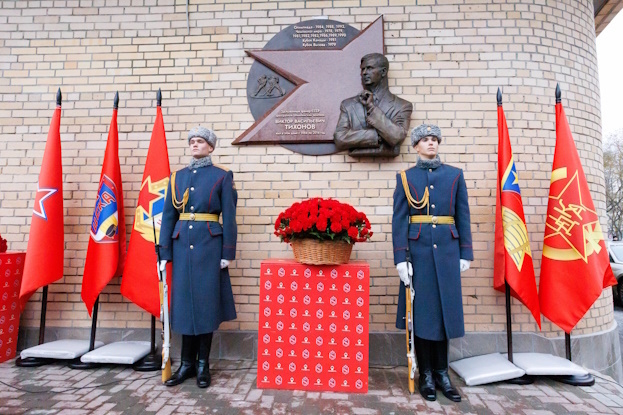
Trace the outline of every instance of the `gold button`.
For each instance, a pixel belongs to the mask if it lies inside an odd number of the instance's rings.
[[[190,248],[191,250],[195,248],[194,247],[193,245],[190,245]],[[436,247],[436,246],[435,245],[435,247]]]
[[[194,210],[194,206],[191,206],[190,209],[193,210]]]
[[[434,209],[435,207],[434,203],[433,205],[432,203],[431,208]]]
[[[432,185],[430,185],[430,189],[434,189],[434,186]]]
[[[435,248],[436,250],[437,247],[436,243],[435,245],[434,243],[433,248]],[[191,247],[192,249],[192,246]]]
[[[193,225],[189,225],[189,229],[193,229]]]
[[[194,191],[194,187],[191,187],[190,190],[193,191]]]
[[[194,213],[190,213],[189,217],[190,219],[190,220],[194,221],[195,219],[195,215]]]

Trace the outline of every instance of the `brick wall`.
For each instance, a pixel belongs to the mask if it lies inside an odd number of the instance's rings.
[[[243,51],[262,47],[274,34],[289,25],[321,14],[361,29],[383,14],[386,50],[390,65],[390,90],[414,104],[411,127],[425,121],[439,124],[445,137],[440,151],[443,161],[464,169],[470,197],[475,260],[462,278],[466,331],[499,332],[505,329],[504,296],[492,289],[497,127],[495,91],[502,87],[537,273],[540,266],[544,221],[555,138],[554,87],[560,81],[566,110],[598,212],[605,222],[598,78],[592,0],[546,2],[538,0],[430,0],[274,1],[190,0],[190,33],[187,32],[185,0],[59,0],[51,1],[0,1],[0,233],[9,240],[11,250],[26,250],[34,193],[57,87],[64,93],[61,130],[63,153],[66,251],[64,279],[51,285],[47,324],[53,327],[88,327],[91,322],[80,299],[80,287],[91,219],[115,91],[119,91],[120,154],[129,237],[155,110],[155,92],[162,87],[164,118],[172,170],[187,164],[186,132],[197,123],[214,128],[220,140],[213,158],[234,171],[238,194],[238,253],[231,272],[239,319],[221,326],[227,330],[257,330],[260,260],[270,257],[292,257],[289,248],[272,235],[272,224],[278,213],[296,200],[313,196],[334,197],[358,207],[370,217],[375,234],[372,243],[355,245],[353,257],[371,262],[370,331],[393,331],[398,288],[391,243],[391,207],[396,172],[414,164],[416,155],[405,142],[401,156],[391,161],[359,161],[342,154],[318,157],[298,155],[278,146],[233,147],[230,142],[253,123],[246,100],[246,77],[253,61]],[[149,315],[121,297],[116,279],[100,296],[100,327],[121,328],[149,327]],[[610,328],[613,322],[611,290],[606,290],[573,333],[590,333]],[[526,309],[514,300],[513,330],[531,332],[538,329]],[[34,295],[22,317],[22,327],[39,327],[40,294]],[[545,320],[542,335],[558,336],[562,332]]]

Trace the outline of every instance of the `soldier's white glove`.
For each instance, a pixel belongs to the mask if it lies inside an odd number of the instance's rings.
[[[165,271],[166,269],[166,265],[168,261],[166,260],[161,260],[159,264],[159,267],[160,271]]]
[[[227,268],[229,266],[230,262],[230,261],[225,259],[221,259],[220,262],[220,268],[223,269]]]
[[[396,268],[399,274],[400,280],[404,283],[405,287],[410,285],[410,278],[413,274],[412,264],[405,262],[401,262],[396,265]]]
[[[464,259],[460,259],[460,272],[462,272],[467,271],[470,267],[470,263],[469,261]]]

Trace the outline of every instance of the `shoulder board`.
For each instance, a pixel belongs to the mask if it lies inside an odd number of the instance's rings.
[[[442,166],[445,166],[450,169],[449,170],[457,172],[457,173],[462,171],[462,169],[448,164],[442,163]]]
[[[230,169],[222,165],[214,164],[213,165],[213,166],[218,168],[226,172],[230,171]]]

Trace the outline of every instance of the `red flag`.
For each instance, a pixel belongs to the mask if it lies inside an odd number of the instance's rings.
[[[604,288],[617,283],[610,267],[608,254],[599,221],[599,217],[595,209],[562,104],[558,102],[556,106],[556,145],[553,163],[545,231],[540,283],[540,302],[542,314],[569,334],[601,294]]]
[[[126,249],[126,242],[123,194],[118,152],[117,110],[115,107],[112,117],[98,191],[90,232],[90,236],[85,264],[81,296],[90,315],[94,304],[99,294],[112,278],[120,276],[124,265]]]
[[[47,285],[63,277],[64,255],[63,191],[62,186],[62,169],[60,129],[61,110],[59,89],[57,104],[50,126],[38,182],[37,192],[35,198],[27,251],[19,297],[21,310],[23,310],[31,295],[39,288]]]
[[[159,279],[156,266],[157,262],[154,243],[152,217],[155,221],[157,237],[159,233],[166,193],[169,180],[170,171],[168,154],[161,107],[157,106],[157,118],[154,124],[143,177],[128,252],[127,260],[121,287],[121,294],[156,317],[160,316]]]
[[[499,291],[505,292],[505,281],[510,285],[511,295],[523,303],[531,312],[540,329],[541,327],[539,301],[529,241],[518,179],[513,157],[505,116],[502,106],[498,104],[498,169],[496,203],[495,245],[494,268],[494,288]]]

